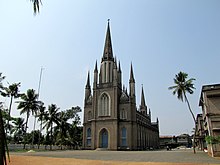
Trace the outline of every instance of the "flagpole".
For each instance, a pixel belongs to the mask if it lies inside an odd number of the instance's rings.
[[[40,92],[41,82],[43,70],[45,68],[41,67],[40,74],[40,76],[38,86],[38,96],[37,100],[39,100]],[[33,131],[32,140],[32,148],[34,148],[34,133]],[[34,124],[34,130],[35,132],[36,122],[36,115],[35,113]],[[37,138],[40,138],[40,134],[39,137]]]

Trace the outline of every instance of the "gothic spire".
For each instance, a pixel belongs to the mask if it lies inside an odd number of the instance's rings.
[[[118,66],[119,64],[118,71],[120,74],[121,72],[120,60],[119,62]]]
[[[86,87],[88,89],[90,89],[90,75],[88,70],[88,74]]]
[[[129,81],[130,91],[130,95],[129,93],[130,96],[133,100],[133,102],[136,102],[135,97],[135,82],[133,72],[132,62],[131,64],[130,77]]]
[[[115,55],[114,62],[114,68],[118,69],[117,68],[117,59]]]
[[[110,29],[109,20],[108,18],[108,22],[106,36],[104,49],[103,56],[102,60],[113,60],[113,54],[112,47],[111,38]]]
[[[97,59],[96,61],[95,68],[94,72],[98,72],[97,63]]]
[[[133,71],[132,62],[131,64],[130,77],[130,82],[134,83],[135,82],[134,77]]]
[[[142,86],[142,90],[141,97],[141,106],[144,107],[146,106],[145,101],[144,92],[143,88],[143,84]]]

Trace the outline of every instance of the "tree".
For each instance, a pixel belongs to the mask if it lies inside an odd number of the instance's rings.
[[[39,13],[40,10],[39,9],[40,4],[42,4],[41,0],[29,0],[33,3],[33,7],[34,13],[35,14]]]
[[[27,140],[28,143],[38,144],[39,138],[41,141],[43,137],[39,130],[32,130],[30,134],[29,132],[29,138]],[[33,138],[33,136],[34,137],[34,141]],[[34,136],[33,135],[34,133]]]
[[[7,164],[6,158],[6,154],[5,154],[7,151],[8,158],[10,161],[9,156],[9,154],[7,145],[6,136],[3,120],[2,113],[2,104],[0,101],[0,164],[5,165],[3,164]],[[2,76],[2,73],[0,73],[0,94],[2,94],[2,90],[4,89],[2,82],[5,78],[5,76]]]
[[[5,165],[3,164],[7,164],[6,159],[6,154],[5,154],[7,150],[8,156],[8,160],[9,158],[9,154],[8,150],[7,145],[6,135],[3,122],[2,111],[2,106],[0,103],[0,164]]]
[[[61,151],[62,149],[62,145],[67,145],[69,142],[69,134],[70,124],[68,122],[68,118],[67,113],[66,113],[63,111],[59,113],[59,121],[58,125],[54,128],[54,132],[56,133],[54,133],[56,137],[56,143],[60,145],[61,145]]]
[[[44,129],[45,127],[48,133],[49,128],[50,130],[50,150],[52,150],[53,136],[53,124],[56,123],[54,124],[59,125],[59,113],[58,115],[59,108],[55,105],[57,104],[52,104],[48,106],[48,114],[45,115],[45,120],[44,124],[45,122]]]
[[[40,143],[40,139],[41,141],[40,136],[40,135],[42,132],[42,125],[46,115],[47,115],[45,111],[46,107],[45,108],[44,103],[42,103],[39,108],[38,115],[37,113],[38,121],[40,121],[40,128],[39,135],[38,148],[39,150]]]
[[[177,95],[177,98],[181,101],[185,101],[187,103],[188,107],[193,119],[194,123],[195,125],[196,123],[196,121],[195,116],[192,111],[189,101],[186,94],[189,93],[189,94],[193,94],[195,88],[193,82],[195,80],[194,78],[186,79],[188,78],[188,74],[180,71],[176,76],[175,74],[174,83],[175,85],[168,88],[169,90],[173,90],[173,95]],[[195,154],[195,135],[194,133],[193,140],[193,144],[194,152]]]
[[[25,131],[25,127],[24,118],[18,117],[19,118],[15,118],[15,120],[13,122],[14,126],[12,130],[12,131],[14,134],[14,142],[17,143],[21,143],[23,139]]]
[[[7,133],[9,126],[9,122],[11,117],[11,113],[12,103],[14,98],[18,98],[22,95],[20,94],[19,93],[20,82],[18,83],[14,83],[10,85],[8,86],[10,87],[4,87],[4,91],[2,91],[2,96],[6,97],[10,97],[10,98],[9,113],[8,111],[9,117],[7,122],[6,133]]]
[[[7,130],[6,129],[10,131],[12,126],[11,125],[7,125],[7,121],[10,120],[11,120],[9,116],[9,114],[8,109],[6,109],[2,108],[2,117],[5,130]],[[6,132],[7,131],[5,131],[5,132]]]
[[[37,112],[41,103],[41,101],[38,101],[38,94],[36,94],[34,89],[28,89],[27,92],[27,94],[22,94],[21,99],[23,100],[21,101],[16,102],[19,103],[17,108],[21,110],[20,113],[21,114],[25,114],[27,115],[25,125],[25,136],[26,136],[28,125],[28,120],[30,116],[31,112],[33,114],[31,115],[36,115]],[[25,148],[25,141],[24,143],[24,150]]]

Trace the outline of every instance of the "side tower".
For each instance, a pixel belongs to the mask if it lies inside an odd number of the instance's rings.
[[[118,107],[119,98],[121,94],[121,75],[120,62],[117,68],[117,63],[115,58],[113,56],[110,28],[109,22],[108,22],[103,54],[100,67],[100,72],[98,72],[98,67],[96,62],[94,71],[93,94],[92,96],[90,90],[90,84],[88,79],[85,90],[84,113],[83,148],[89,149],[104,148],[112,150],[117,150],[118,143],[117,139],[118,135]],[[87,78],[89,79],[89,74]]]

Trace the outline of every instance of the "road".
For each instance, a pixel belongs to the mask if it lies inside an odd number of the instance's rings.
[[[76,150],[74,151],[55,151],[41,152],[19,153],[10,153],[13,155],[20,156],[18,155],[25,156],[36,156],[47,157],[64,158],[68,158],[83,159],[92,160],[113,161],[138,162],[160,162],[181,163],[187,163],[216,164],[220,164],[220,158],[213,158],[209,156],[205,153],[201,151],[199,151],[195,154],[193,154],[192,150],[180,150],[164,151],[166,150],[160,151],[94,151],[80,150]]]

